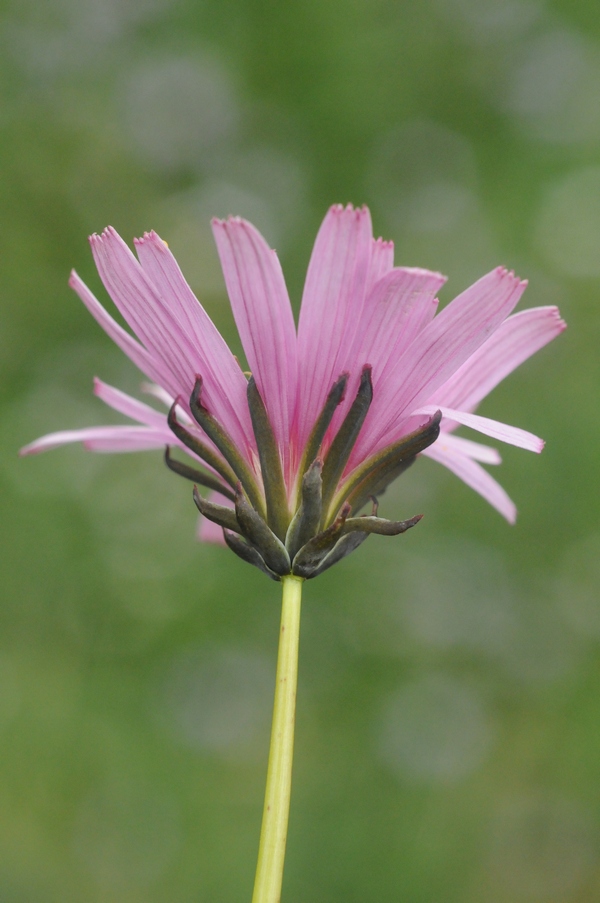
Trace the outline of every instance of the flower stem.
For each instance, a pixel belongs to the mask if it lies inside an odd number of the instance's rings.
[[[298,660],[298,651],[301,598],[303,578],[290,575],[282,578],[283,589],[282,610],[273,716],[265,797],[258,858],[252,903],[279,903],[281,891],[286,843],[291,787]]]

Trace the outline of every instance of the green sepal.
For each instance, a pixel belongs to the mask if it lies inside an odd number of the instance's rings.
[[[333,548],[342,534],[345,522],[351,510],[349,505],[344,505],[333,523],[327,528],[309,540],[294,557],[292,571],[296,576],[308,577],[321,563],[326,556]]]
[[[350,373],[344,372],[336,381],[328,394],[323,408],[311,432],[305,448],[299,470],[302,476],[312,464],[319,453],[322,442],[333,417],[336,409],[343,400]]]
[[[261,571],[275,581],[280,581],[281,578],[268,567],[258,551],[239,536],[224,529],[223,533],[226,544],[236,555],[244,561],[255,566]]]
[[[193,498],[197,508],[203,516],[222,527],[236,532],[240,532],[240,527],[234,510],[225,506],[219,505],[209,501],[201,496],[196,486],[194,486],[193,493]]]
[[[307,579],[318,576],[350,554],[354,551],[369,537],[370,533],[353,532],[345,535],[340,538],[332,549],[325,557],[317,568],[311,573],[307,575]]]
[[[279,452],[276,441],[266,409],[253,377],[248,380],[247,393],[248,404],[260,462],[266,502],[267,514],[267,523],[280,540],[284,540],[290,520],[287,497]]]
[[[180,400],[176,399],[170,409],[167,416],[167,421],[171,430],[180,441],[195,454],[217,471],[230,486],[235,487],[238,481],[236,475],[231,468],[225,461],[203,442],[191,433],[177,420],[176,413],[177,404],[180,404]]]
[[[343,534],[347,534],[356,531],[390,536],[402,534],[417,524],[422,519],[423,515],[417,515],[405,521],[392,521],[382,518],[374,516],[364,516],[346,519],[343,529]]]
[[[170,447],[166,445],[164,457],[165,463],[170,470],[182,477],[219,493],[232,501],[234,500],[234,494],[216,477],[209,473],[199,470],[176,459],[171,457],[170,451]]]
[[[286,535],[285,544],[292,561],[297,552],[318,532],[321,519],[322,507],[322,479],[321,475],[323,464],[322,460],[317,458],[306,472],[302,480],[301,493],[301,503],[293,518]]]
[[[291,570],[291,563],[287,550],[279,538],[274,534],[265,521],[251,505],[239,484],[235,500],[235,512],[240,530],[247,541],[256,548],[269,568],[276,573],[282,576],[289,574]]]
[[[435,442],[439,435],[442,415],[439,410],[425,424],[395,443],[374,454],[353,471],[349,478],[339,489],[331,505],[332,511],[346,499],[351,505],[354,512],[360,510],[370,496],[377,496],[413,462],[416,455]]]
[[[363,424],[373,398],[373,390],[371,376],[371,367],[367,364],[362,371],[360,385],[355,398],[330,447],[325,458],[322,477],[323,481],[323,512],[322,525],[328,521],[328,509]]]
[[[196,421],[217,447],[235,474],[237,479],[242,485],[249,499],[256,510],[264,517],[266,516],[263,499],[255,479],[254,475],[246,461],[240,453],[227,432],[218,421],[201,403],[202,379],[198,375],[189,401],[191,413]]]

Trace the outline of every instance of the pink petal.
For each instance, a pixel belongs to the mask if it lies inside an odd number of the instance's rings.
[[[106,426],[56,432],[47,435],[38,439],[19,450],[21,456],[35,454],[67,444],[78,442],[82,442],[87,450],[99,452],[132,452],[162,447],[170,441],[163,431],[142,426]]]
[[[196,374],[200,372],[200,361],[180,322],[170,309],[166,307],[136,258],[114,229],[108,227],[101,236],[93,235],[89,239],[98,271],[107,291],[117,308],[154,358],[161,363],[166,379],[158,380],[174,397],[180,394],[187,398],[191,394]]]
[[[162,382],[166,379],[165,372],[144,347],[118,324],[107,312],[74,270],[70,274],[69,285],[78,295],[94,318],[116,344],[148,378],[156,382]]]
[[[504,516],[509,523],[514,524],[516,520],[516,507],[503,488],[475,461],[447,445],[439,444],[440,440],[424,450],[423,454],[446,467],[478,493]]]
[[[498,451],[494,448],[446,432],[442,432],[435,444],[441,449],[447,449],[454,451],[479,462],[494,465],[500,465],[502,460]]]
[[[330,208],[318,233],[309,265],[304,289],[298,329],[298,353],[299,369],[298,404],[296,416],[298,445],[302,449],[321,410],[330,389],[343,370],[342,360],[351,348],[362,317],[373,246],[370,213],[365,207],[359,210],[339,205]],[[384,269],[389,261],[389,251],[381,247],[376,253],[378,260],[375,270]]]
[[[94,393],[115,410],[159,432],[163,438],[160,444],[178,447],[187,454],[198,464],[198,459],[195,454],[176,438],[168,426],[166,413],[162,413],[96,378],[94,382]],[[214,444],[179,405],[176,410],[179,421],[186,426],[188,430],[221,458],[221,454]],[[172,403],[161,390],[159,394],[170,407]],[[206,462],[202,462],[202,466],[210,472],[214,471]]]
[[[147,405],[96,378],[94,378],[94,394],[115,410],[147,426],[163,429],[168,429],[166,414],[161,413]]]
[[[372,239],[369,266],[365,289],[366,297],[370,293],[376,283],[388,273],[393,268],[394,258],[394,245],[392,241],[385,241],[381,238],[376,239]]]
[[[506,319],[493,334],[443,385],[438,388],[430,400],[431,404],[439,403],[471,412],[488,393],[522,363],[567,328],[556,307],[548,306],[522,311]]]
[[[171,407],[175,399],[164,389],[159,384],[148,382],[142,382],[140,388],[143,393],[155,398],[163,404],[168,409]],[[185,414],[186,422],[191,422],[191,419]]]
[[[366,300],[363,315],[363,324],[355,339],[354,345],[340,362],[342,371],[348,371],[350,376],[345,399],[335,414],[329,436],[334,435],[353,401],[359,386],[363,364],[372,364],[373,393],[377,394],[389,367],[394,368],[397,361],[415,339],[418,334],[434,316],[437,306],[436,294],[445,281],[445,276],[424,270],[408,268],[394,268],[376,283]],[[325,440],[325,451],[328,444]]]
[[[142,427],[104,427],[105,432],[101,432],[102,428],[97,428],[99,434],[83,440],[84,447],[89,451],[104,453],[130,452],[163,448],[171,441],[170,435],[163,431],[149,429]]]
[[[530,432],[478,415],[440,406],[426,405],[413,413],[432,415],[437,410],[441,410],[443,416],[449,420],[462,424],[503,442],[538,453],[544,449],[544,441]]]
[[[234,315],[247,359],[266,407],[284,459],[288,457],[290,434],[296,398],[297,366],[296,337],[293,316],[281,267],[276,254],[252,225],[239,218],[231,218],[226,221],[212,220],[213,230]]]
[[[114,302],[145,345],[158,365],[162,378],[157,380],[173,397],[181,396],[185,406],[190,395],[197,375],[203,376],[203,400],[214,412],[216,401],[220,396],[213,375],[198,350],[177,312],[173,310],[169,299],[163,300],[144,271],[141,265],[113,228],[108,228],[101,236],[93,235],[90,240],[98,270],[107,290]],[[244,436],[240,436],[238,427],[239,446],[250,460],[251,454]],[[227,429],[236,428],[237,418],[224,424]],[[224,411],[216,410],[217,416],[221,419]]]
[[[503,268],[498,268],[485,276],[455,299],[419,333],[395,368],[390,368],[378,389],[352,457],[354,463],[387,443],[388,437],[407,415],[428,399],[487,339],[513,309],[527,285]]]
[[[187,283],[173,255],[161,238],[153,231],[134,241],[142,267],[166,306],[176,315],[193,344],[199,363],[199,372],[203,377],[203,402],[214,411],[237,445],[253,447],[254,441],[246,397],[247,383],[238,363],[223,338]]]
[[[355,343],[353,369],[360,370],[365,363],[372,364],[374,385],[381,381],[388,367],[393,367],[425,326],[433,319],[437,307],[436,294],[446,280],[441,274],[413,268],[395,268],[376,283],[366,301],[362,330]]]
[[[222,528],[213,522],[201,515],[198,521],[197,537],[200,541],[217,545],[226,546]],[[234,505],[229,499],[217,492],[212,491],[207,494],[207,498],[212,502],[233,509]]]

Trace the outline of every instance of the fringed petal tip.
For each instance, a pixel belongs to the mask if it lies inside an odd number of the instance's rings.
[[[373,240],[373,247],[378,250],[392,252],[394,251],[394,242],[390,240],[386,240],[381,237],[377,237],[379,238]]]
[[[349,203],[345,205],[341,204],[336,204],[331,206],[326,214],[325,221],[331,217],[343,217],[357,222],[364,221],[371,222],[371,216],[369,208],[364,205],[357,207]],[[382,244],[394,246],[391,242]]]
[[[343,204],[340,203],[331,205],[328,212],[345,213],[355,213],[358,215],[366,215],[370,216],[369,208],[366,205],[356,206],[351,203]]]
[[[116,238],[122,241],[122,240],[113,226],[106,226],[101,233],[93,233],[89,236],[88,241],[92,247],[99,246],[109,240]]]
[[[559,334],[567,328],[567,323],[561,316],[559,308],[553,305],[545,308],[539,308],[540,311],[546,311],[548,316],[555,321],[556,334]]]
[[[145,245],[151,245],[156,248],[160,252],[168,252],[168,243],[163,239],[153,230],[144,232],[142,237],[137,237],[133,239],[134,246],[137,247]]]
[[[500,265],[493,271],[501,280],[507,279],[513,282],[515,286],[520,288],[522,292],[528,287],[528,279],[522,279],[516,274],[514,270],[509,270],[506,266]]]
[[[243,224],[255,228],[249,222],[242,217],[237,215],[230,215],[224,218],[213,217],[210,222],[213,229],[230,225],[238,226]]]

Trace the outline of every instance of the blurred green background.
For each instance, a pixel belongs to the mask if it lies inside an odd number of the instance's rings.
[[[404,0],[310,0],[289,4],[254,0],[4,0],[1,13],[0,216],[2,264],[0,470],[3,533],[0,626],[0,902],[5,903],[230,903],[250,900],[262,803],[279,613],[279,589],[226,551],[197,544],[190,485],[166,472],[159,453],[93,457],[77,446],[18,461],[17,448],[46,431],[118,421],[91,393],[94,374],[135,394],[140,378],[66,287],[72,265],[105,301],[85,237],[111,222],[127,240],[153,227],[168,241],[193,287],[234,348],[239,348],[208,226],[209,216],[239,213],[252,220],[279,251],[296,308],[314,235],[332,202],[369,203],[377,233],[395,240],[397,263],[440,269],[450,277],[443,301],[499,263],[530,279],[523,306],[558,303],[570,329],[496,390],[480,411],[542,434],[548,445],[541,457],[508,447],[497,475],[519,506],[519,523],[511,528],[473,492],[429,460],[420,461],[387,495],[382,513],[402,518],[423,511],[426,520],[404,538],[375,537],[343,564],[306,586],[302,632],[297,754],[284,894],[285,903],[579,903],[600,899],[600,543],[598,498],[600,278],[600,14],[593,0]]]

